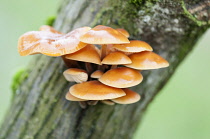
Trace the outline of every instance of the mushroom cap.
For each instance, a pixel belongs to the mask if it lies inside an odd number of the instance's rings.
[[[106,85],[118,88],[125,88],[137,85],[137,84],[141,83],[141,82],[143,79],[143,77],[137,70],[125,67],[118,67],[120,68],[112,69],[103,74],[99,79],[99,81]]]
[[[117,98],[125,95],[124,91],[121,89],[108,86],[107,86],[103,84],[98,81],[89,81],[80,84],[76,84],[71,87],[70,88],[69,92],[76,97],[83,99],[94,100],[101,100]]]
[[[61,34],[62,34],[62,33],[56,30],[52,27],[47,25],[43,25],[38,29],[41,31],[47,31],[52,33]]]
[[[73,30],[72,32],[71,32],[65,35],[60,34],[51,32],[52,31],[34,31],[28,32],[24,34],[19,38],[18,43],[18,50],[21,56],[23,56],[35,54],[40,53],[50,56],[59,56],[75,52],[81,49],[87,45],[88,44],[79,41],[80,36],[87,32],[87,31],[91,29],[88,27],[84,27]]]
[[[105,57],[102,61],[101,63],[103,64],[114,65],[124,64],[128,64],[132,63],[131,59],[126,55],[124,53],[120,52],[113,52],[111,53],[110,53],[107,55]]]
[[[121,33],[128,38],[130,35],[125,29],[121,28],[117,28],[116,30]]]
[[[126,88],[127,89],[123,89],[126,94],[127,95],[114,99],[111,100],[115,102],[115,103],[124,104],[129,104],[134,103],[140,100],[140,95],[137,93],[131,90]]]
[[[131,40],[129,44],[117,44],[113,45],[113,49],[114,48],[121,51],[126,52],[134,52],[149,51],[153,51],[152,47],[147,43],[143,41],[135,40]]]
[[[97,78],[97,79],[101,77],[104,73],[100,70],[97,70],[93,72],[90,77],[93,78]]]
[[[88,79],[88,75],[86,71],[81,69],[73,68],[72,68],[65,70],[63,73],[63,74],[66,80],[72,82],[70,81],[74,81],[78,83],[86,82]]]
[[[65,57],[66,59],[70,59],[80,61],[92,63],[99,64],[100,66],[101,62],[100,56],[96,49],[94,45],[88,44],[86,47],[74,53],[66,55]]]
[[[71,94],[69,93],[71,92],[67,92],[65,97],[67,100],[74,101],[86,101],[88,100],[81,99],[76,97]]]
[[[94,44],[116,44],[129,43],[129,40],[122,34],[116,30],[110,27],[105,26],[101,25],[99,25],[95,27],[88,31],[87,33],[80,37],[80,41],[85,42],[83,43]]]
[[[129,55],[129,57],[132,61],[132,63],[130,64],[126,64],[125,66],[136,69],[141,70],[155,69],[167,67],[169,66],[169,63],[163,58],[157,54],[153,52],[145,51],[137,53],[136,53]]]

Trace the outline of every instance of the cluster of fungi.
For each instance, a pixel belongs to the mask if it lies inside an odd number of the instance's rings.
[[[160,56],[152,52],[152,47],[146,42],[138,40],[128,40],[129,34],[125,29],[114,29],[110,27],[99,25],[91,29],[90,27],[84,27],[78,28],[66,34],[57,31],[52,27],[44,25],[45,26],[41,26],[40,31],[31,31],[24,34],[19,38],[18,45],[18,52],[23,56],[37,54],[39,53],[50,56],[61,56],[68,69],[62,73],[67,81],[78,83],[70,87],[70,88],[66,95],[66,99],[72,101],[78,101],[81,107],[85,108],[88,105],[96,105],[99,101],[108,105],[114,105],[115,103],[122,104],[129,104],[134,103],[140,100],[140,96],[141,95],[127,88],[135,86],[141,83],[143,79],[141,72],[141,70],[157,69],[169,66],[168,62]]]

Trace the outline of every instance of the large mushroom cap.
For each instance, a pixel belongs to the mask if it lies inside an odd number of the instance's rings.
[[[21,56],[31,55],[33,54],[42,53],[50,56],[54,56],[59,55],[59,51],[54,47],[51,45],[49,44],[53,41],[54,41],[60,37],[62,36],[60,34],[56,34],[51,32],[43,31],[31,31],[26,33],[21,36],[20,37],[18,41],[18,51]]]
[[[96,49],[94,45],[88,44],[86,47],[74,53],[66,55],[65,58],[68,59],[80,61],[93,63],[98,64],[100,65],[101,63],[100,56]]]
[[[98,81],[89,81],[80,84],[76,84],[71,87],[70,88],[69,92],[74,96],[82,99],[95,100],[101,100],[117,98],[125,95],[124,91],[121,89],[108,86],[107,86],[103,84]]]
[[[18,50],[21,56],[23,56],[35,54],[40,53],[50,56],[59,56],[75,52],[81,49],[87,45],[88,44],[79,41],[80,36],[86,33],[86,32],[91,29],[88,27],[84,27],[73,30],[72,32],[71,32],[65,35],[54,33],[51,31],[34,31],[28,32],[24,34],[19,38],[18,43]]]
[[[129,56],[129,57],[132,61],[132,63],[130,64],[126,64],[125,66],[136,69],[141,70],[155,69],[167,67],[169,66],[169,64],[165,59],[158,55],[153,52],[146,51],[142,51],[144,52],[135,53]]]
[[[72,81],[79,83],[80,83],[84,82],[88,80],[88,75],[86,71],[81,69],[73,68],[72,68],[65,70],[63,73],[63,74],[66,80],[71,82]]]
[[[103,74],[99,79],[99,81],[106,85],[118,88],[125,88],[137,85],[137,84],[141,83],[142,79],[143,81],[143,76],[136,70],[129,68],[123,67],[119,67],[121,68],[112,69]]]
[[[113,52],[107,55],[106,56],[102,61],[101,63],[104,64],[112,65],[127,64],[132,63],[131,59],[126,55],[124,53],[120,52]]]
[[[129,40],[122,34],[116,30],[110,27],[105,26],[101,25],[99,25],[95,27],[88,31],[87,33],[80,37],[80,41],[85,42],[83,43],[94,44],[116,44],[129,43]]]
[[[114,99],[111,100],[115,102],[115,103],[124,104],[129,104],[134,103],[140,100],[140,95],[137,93],[131,90],[126,88],[127,89],[123,89],[126,94],[127,95]]]
[[[76,97],[71,94],[69,93],[71,92],[67,92],[66,96],[64,97],[68,100],[73,101],[86,101],[88,100],[81,99]]]
[[[129,44],[117,44],[113,45],[113,49],[114,48],[121,51],[126,52],[136,52],[147,51],[151,51],[153,50],[151,46],[147,43],[143,41],[135,40],[131,40]]]

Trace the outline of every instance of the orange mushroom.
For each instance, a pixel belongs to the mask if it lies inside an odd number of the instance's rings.
[[[87,72],[90,73],[92,72],[92,68],[90,64],[90,63],[94,63],[100,65],[101,63],[100,56],[96,49],[96,47],[94,45],[88,44],[86,47],[74,53],[66,55],[65,58],[68,59],[75,60],[79,61],[86,62],[85,64]]]
[[[128,64],[132,63],[131,59],[126,55],[121,52],[113,52],[109,54],[103,59],[101,63],[104,64],[113,65]]]
[[[65,70],[63,73],[63,74],[66,80],[71,82],[72,81],[76,81],[74,82],[80,83],[84,82],[88,80],[88,75],[86,71],[81,69],[73,68],[72,68]]]
[[[130,64],[126,64],[125,66],[136,69],[141,70],[155,69],[167,67],[169,66],[169,63],[163,58],[157,54],[153,53],[155,52],[144,51],[143,52],[135,53],[130,55],[129,57],[132,61],[132,63]]]
[[[121,89],[108,86],[103,84],[98,81],[87,81],[89,82],[79,83],[81,84],[76,84],[70,87],[69,92],[74,96],[82,99],[93,100],[99,100],[112,99],[120,97],[125,95],[124,91]]]
[[[130,53],[130,52],[134,52],[137,53],[135,52],[147,51],[151,51],[153,50],[151,46],[147,43],[143,41],[135,40],[131,40],[129,44],[117,44],[113,45],[113,48],[117,49],[117,50]]]
[[[80,36],[86,33],[86,32],[91,29],[88,27],[84,27],[76,29],[65,35],[60,34],[51,32],[52,31],[34,31],[28,32],[24,34],[19,38],[18,43],[18,50],[21,56],[31,55],[34,54],[41,53],[50,56],[59,56],[75,52],[81,49],[87,45],[88,44],[79,41]]]
[[[88,100],[81,99],[76,97],[71,94],[69,93],[71,92],[67,92],[65,97],[67,100],[74,101],[86,101]]]
[[[118,88],[125,88],[137,85],[137,84],[141,83],[142,79],[143,81],[143,76],[136,70],[130,68],[124,67],[118,67],[120,68],[112,69],[103,74],[99,79],[99,81],[106,85]]]
[[[100,70],[97,70],[93,72],[90,77],[92,78],[96,78],[97,79],[101,77],[104,73]]]
[[[80,61],[92,63],[98,64],[100,65],[101,63],[100,56],[97,51],[94,45],[88,44],[86,47],[74,53],[66,55],[65,58],[68,59]]]
[[[80,41],[85,42],[83,43],[94,44],[100,44],[102,45],[101,52],[101,58],[103,59],[105,57],[106,53],[106,45],[104,44],[117,44],[130,43],[128,39],[122,34],[116,30],[110,27],[105,26],[101,25],[98,25],[90,30],[82,36],[80,37]]]
[[[126,88],[127,89],[123,89],[126,94],[127,95],[114,99],[111,100],[115,102],[115,103],[124,104],[129,104],[134,103],[140,100],[140,95],[137,93],[131,90]]]
[[[116,30],[118,31],[128,38],[130,35],[129,34],[125,29],[121,28],[117,28]]]

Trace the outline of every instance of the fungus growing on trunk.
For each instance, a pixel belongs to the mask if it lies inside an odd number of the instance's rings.
[[[114,29],[113,28],[101,25],[98,25],[90,30],[82,36],[80,37],[80,41],[85,42],[83,43],[94,44],[98,44],[102,45],[101,52],[101,59],[103,59],[106,55],[106,44],[117,44],[130,43],[128,39],[121,33]]]
[[[83,28],[79,28],[72,31],[67,34],[60,34],[51,32],[51,30],[49,31],[43,30],[45,31],[34,31],[28,32],[24,34],[19,38],[18,43],[18,50],[21,56],[23,56],[35,54],[39,53],[44,54],[50,56],[61,56],[66,54],[73,53],[85,47],[87,44],[79,41],[80,36],[81,36],[91,29],[88,27],[81,27]]]
[[[72,82],[72,81],[75,82],[79,83],[86,82],[88,79],[88,75],[86,71],[81,69],[71,68],[66,70],[63,72],[63,74],[66,80]]]
[[[126,64],[125,66],[136,69],[140,70],[144,70],[155,69],[167,67],[169,66],[169,63],[163,58],[157,54],[153,53],[155,52],[144,51],[143,52],[135,53],[130,55],[129,57],[132,61],[132,63],[130,64]]]
[[[122,89],[118,88],[111,87],[103,84],[98,81],[87,81],[89,82],[79,83],[81,84],[76,84],[70,87],[69,92],[74,96],[82,99],[91,100],[101,100],[112,99],[120,97],[126,95],[124,91]]]
[[[134,103],[140,100],[140,95],[137,93],[127,88],[137,85],[142,82],[143,78],[142,74],[137,70],[143,70],[167,67],[170,64],[160,56],[152,52],[152,48],[147,42],[136,40],[128,41],[129,33],[123,29],[114,29],[103,25],[99,25],[91,29],[90,27],[84,27],[78,28],[66,34],[61,33],[53,28],[45,25],[40,27],[40,31],[32,31],[24,34],[19,38],[18,45],[18,51],[22,56],[40,53],[50,56],[62,56],[62,59],[69,69],[66,70],[62,73],[67,81],[79,83],[70,87],[69,92],[65,95],[66,99],[72,101],[78,101],[81,107],[85,109],[87,105],[95,105],[99,102],[109,105],[114,105],[115,103],[124,104],[129,104]],[[100,51],[94,44],[102,45]]]
[[[114,99],[111,100],[115,102],[115,103],[124,104],[129,104],[134,103],[140,100],[140,95],[137,93],[131,90],[126,88],[127,89],[123,89],[123,90],[126,94],[127,95]]]
[[[100,65],[101,63],[100,56],[97,51],[94,45],[88,44],[87,46],[80,50],[74,53],[68,54],[64,57],[67,59],[69,59],[79,61],[93,63]]]
[[[134,86],[140,83],[143,79],[143,77],[137,70],[125,67],[118,67],[120,68],[112,69],[103,74],[99,79],[99,81],[106,85],[118,88],[125,88]]]
[[[135,40],[131,40],[129,44],[117,44],[113,45],[113,49],[114,48],[120,51],[127,52],[135,52],[133,53],[144,51],[153,51],[152,47],[147,43],[143,41]]]
[[[101,63],[103,64],[112,65],[117,65],[128,64],[132,63],[131,59],[126,55],[124,53],[120,52],[113,52],[105,56]]]
[[[126,30],[122,28],[120,28],[116,29],[116,30],[121,33],[128,38],[129,38],[130,35],[129,34]]]
[[[97,79],[101,77],[104,73],[100,70],[97,70],[93,72],[90,77],[92,78],[96,78]]]
[[[81,99],[74,96],[69,92],[67,92],[65,97],[67,100],[74,101],[86,101],[88,100]]]

